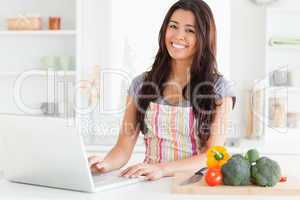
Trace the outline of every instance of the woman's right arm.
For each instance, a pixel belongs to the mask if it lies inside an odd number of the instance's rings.
[[[138,138],[140,130],[137,125],[137,108],[134,102],[134,97],[128,95],[126,102],[126,107],[121,128],[117,142],[110,152],[106,155],[104,160],[97,156],[93,156],[89,158],[89,162],[90,168],[93,173],[102,173],[111,171],[120,168],[126,164],[130,158],[131,155]]]

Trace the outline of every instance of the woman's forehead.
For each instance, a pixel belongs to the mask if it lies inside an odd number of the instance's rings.
[[[195,17],[192,11],[180,9],[178,9],[174,11],[170,18],[169,22],[173,22],[179,24],[186,25],[195,26]]]

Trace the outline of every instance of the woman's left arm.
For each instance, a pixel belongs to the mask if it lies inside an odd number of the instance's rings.
[[[162,177],[167,176],[173,176],[175,172],[186,171],[196,171],[205,166],[206,166],[206,152],[210,147],[218,145],[224,145],[226,137],[226,133],[228,128],[230,117],[230,113],[232,109],[233,102],[231,97],[225,97],[217,101],[218,107],[217,105],[215,118],[211,126],[211,133],[206,145],[206,148],[198,155],[192,156],[186,159],[175,161],[173,161],[166,163],[150,164],[142,163],[132,166],[124,170],[121,174],[122,176],[131,177],[137,177],[142,175],[146,176],[146,179],[151,180],[156,180]]]

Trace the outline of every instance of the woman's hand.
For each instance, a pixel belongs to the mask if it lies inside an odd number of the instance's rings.
[[[109,171],[109,167],[108,163],[107,163],[101,158],[97,156],[92,156],[88,158],[89,166],[92,173],[104,173]]]
[[[137,164],[130,167],[121,172],[120,176],[122,176],[130,178],[135,178],[141,176],[145,176],[146,178],[144,179],[149,180],[157,180],[165,176],[164,167],[160,164],[153,164],[139,163],[141,164]]]

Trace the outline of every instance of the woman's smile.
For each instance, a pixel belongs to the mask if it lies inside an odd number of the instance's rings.
[[[171,43],[172,47],[176,49],[185,49],[189,46],[187,45],[178,43],[172,42]]]

